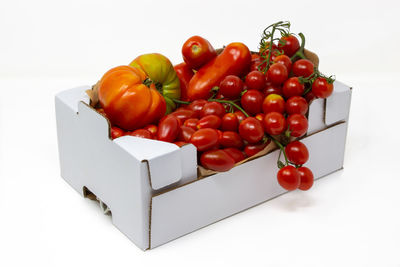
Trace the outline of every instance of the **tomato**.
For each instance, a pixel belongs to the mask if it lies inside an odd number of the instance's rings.
[[[310,105],[313,100],[317,98],[316,97],[312,91],[310,91],[304,96],[309,105]]]
[[[312,75],[314,71],[314,65],[310,60],[306,59],[298,59],[293,65],[293,72],[294,76],[298,76],[299,77],[301,76],[306,78]]]
[[[264,128],[267,133],[271,135],[278,135],[282,133],[283,133],[286,128],[286,122],[285,118],[281,113],[275,112],[270,112],[265,115],[264,120]]]
[[[193,69],[197,69],[204,65],[212,59],[218,55],[215,50],[209,41],[199,36],[192,36],[183,44],[182,51],[182,55],[184,60],[187,65]]]
[[[288,73],[287,69],[285,65],[280,63],[275,63],[271,65],[267,72],[268,81],[276,85],[279,85],[286,81],[288,77]]]
[[[190,100],[201,99],[208,99],[211,95],[211,90],[214,86],[218,86],[225,77],[229,75],[234,75],[241,76],[245,71],[249,69],[251,62],[251,55],[248,47],[241,43],[232,43],[225,47],[221,54],[220,54],[198,70],[189,83],[188,95]]]
[[[197,129],[198,131],[197,124],[199,120],[200,119],[194,118],[190,118],[186,120],[183,125],[191,128],[196,131]]]
[[[190,81],[194,74],[193,70],[184,62],[174,66],[174,69],[179,79],[180,85],[181,95],[180,100],[187,101],[188,99],[187,95],[187,91],[188,85]]]
[[[250,71],[257,70],[265,68],[265,63],[263,64],[264,59],[258,54],[252,54],[251,57],[251,62]]]
[[[239,111],[235,111],[234,113],[238,120],[239,125],[244,119],[246,119],[246,116],[242,113],[244,112]]]
[[[256,115],[255,118],[262,123],[263,123],[264,117],[265,115],[262,113],[260,113]]]
[[[251,115],[254,115],[261,112],[262,108],[262,105],[264,97],[262,93],[261,92],[257,90],[251,89],[242,95],[241,100],[241,105],[245,111]]]
[[[234,113],[226,113],[222,118],[221,129],[224,131],[238,131],[239,121],[237,117]]]
[[[300,175],[300,182],[299,189],[304,191],[307,190],[311,188],[314,182],[314,177],[312,172],[309,168],[305,167],[301,167],[297,169]]]
[[[221,171],[219,172],[227,171],[234,167],[235,163],[235,161],[228,153],[223,150],[219,149],[215,150],[207,151],[201,155],[200,160],[201,165],[206,168],[209,169],[216,171]]]
[[[288,127],[291,132],[291,136],[297,137],[301,137],[302,136],[307,132],[308,128],[308,122],[307,118],[303,115],[299,114],[291,114],[287,119],[287,121]]]
[[[155,137],[157,136],[158,127],[155,125],[153,125],[151,124],[146,126],[143,128],[149,131],[150,131],[154,138]]]
[[[289,161],[297,165],[302,165],[307,162],[307,161],[309,157],[309,153],[307,148],[302,142],[298,141],[291,141],[285,148],[285,152]]]
[[[175,116],[171,115],[166,115],[160,122],[158,127],[157,138],[158,140],[168,142],[174,142],[179,132],[179,122],[177,118]]]
[[[223,132],[222,136],[220,139],[220,144],[224,147],[232,147],[236,148],[241,149],[244,145],[243,141],[241,137],[237,132],[230,131],[227,131]]]
[[[152,134],[149,130],[143,129],[139,129],[134,131],[130,133],[129,134],[129,135],[137,137],[149,139],[153,139],[153,135]]]
[[[245,140],[250,143],[256,143],[260,141],[261,141],[264,136],[264,131],[261,123],[256,119],[252,117],[248,117],[241,122],[239,126],[239,133],[241,137]]]
[[[247,74],[246,78],[245,79],[245,83],[248,87],[250,89],[258,90],[262,90],[265,86],[266,78],[264,74],[261,71],[255,70]]]
[[[205,128],[210,128],[217,129],[220,127],[221,123],[221,118],[215,115],[207,115],[203,117],[198,121],[197,126],[198,129]]]
[[[285,81],[285,82],[282,88],[283,94],[285,98],[289,98],[293,96],[300,96],[303,94],[304,90],[304,84],[301,83],[298,77],[292,77]]]
[[[229,99],[235,99],[239,97],[243,89],[243,84],[242,80],[238,77],[234,75],[227,75],[221,82],[219,86],[219,93],[220,93],[225,97]]]
[[[279,63],[284,64],[287,69],[287,71],[289,74],[292,68],[292,63],[290,57],[289,57],[286,55],[282,54],[282,55],[277,56],[274,60],[273,62],[275,63]],[[297,74],[296,76],[298,76]]]
[[[265,97],[269,95],[270,94],[274,94],[283,95],[281,86],[279,85],[275,85],[270,82],[266,82],[266,85],[264,89],[263,88],[263,93]]]
[[[208,103],[208,101],[203,99],[198,99],[200,100],[195,100],[188,105],[188,108],[194,111],[194,115],[195,117],[200,118],[201,116],[201,112],[204,106],[204,105]]]
[[[111,128],[111,138],[114,139],[125,135],[125,134],[124,130],[121,129],[115,126],[114,126],[112,127]]]
[[[264,149],[270,142],[270,139],[267,143],[263,143],[251,144],[246,145],[244,151],[247,156],[250,157],[258,153]]]
[[[300,175],[298,171],[295,167],[289,165],[284,167],[279,170],[277,175],[278,183],[285,189],[291,191],[289,190],[294,190],[298,188],[300,184]]]
[[[193,134],[195,131],[195,130],[187,126],[183,126],[185,125],[181,126],[180,127],[179,133],[178,135],[178,139],[179,141],[190,142],[190,139]]]
[[[276,56],[278,56],[280,52],[278,49],[278,47],[274,42],[272,45],[272,51],[270,57],[271,62],[273,62],[275,60]],[[261,47],[259,53],[266,59],[268,57],[269,49],[269,41],[265,46]],[[261,68],[264,67],[265,69],[265,66],[261,66]]]
[[[230,147],[231,148],[226,148],[222,150],[226,152],[226,153],[234,159],[235,163],[239,162],[245,159],[245,154],[240,150],[236,148]]]
[[[304,98],[300,96],[292,96],[286,101],[285,110],[286,108],[286,113],[290,115],[291,114],[300,114],[304,115],[307,113],[308,109],[308,104],[305,98]]]
[[[179,121],[181,126],[187,119],[191,118],[194,118],[195,116],[195,112],[192,110],[185,108],[180,108],[171,113],[171,115],[175,116]]]
[[[219,117],[222,117],[226,112],[224,107],[221,103],[213,101],[206,103],[200,113],[200,117],[203,117],[209,115],[215,115]]]
[[[312,87],[312,91],[315,96],[319,98],[326,98],[330,96],[332,94],[333,90],[333,83],[329,83],[325,78],[321,77],[319,77],[313,82]]]
[[[290,57],[294,55],[299,49],[300,48],[300,44],[298,40],[294,35],[290,34],[289,35],[281,37],[278,46],[278,48],[282,49],[284,52],[284,54]]]
[[[217,130],[209,128],[203,128],[205,129],[200,129],[194,133],[193,134],[190,139],[190,143],[192,143],[196,147],[198,151],[204,151],[212,149],[218,148],[219,144],[219,135],[217,131]]]
[[[265,114],[271,112],[278,112],[283,114],[285,111],[285,102],[282,96],[275,94],[269,94],[264,100],[262,105],[262,109]]]
[[[188,143],[181,141],[176,141],[178,142],[174,142],[174,144],[180,147],[184,146],[184,145],[188,144]]]

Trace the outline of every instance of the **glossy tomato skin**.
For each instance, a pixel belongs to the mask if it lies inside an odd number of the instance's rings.
[[[195,116],[195,115],[194,111],[186,108],[180,108],[170,114],[174,116],[179,119],[180,125],[184,125],[183,124],[186,120],[190,118],[194,118]]]
[[[178,77],[180,82],[180,86],[181,94],[180,100],[187,101],[188,99],[187,93],[188,85],[190,81],[194,74],[193,70],[184,62],[174,66],[174,69]]]
[[[287,99],[293,96],[301,96],[304,92],[304,84],[301,83],[298,77],[292,77],[285,81],[285,82],[282,88],[283,94],[286,99]]]
[[[298,137],[300,137],[307,133],[308,127],[308,122],[307,118],[303,115],[299,114],[291,114],[287,119],[288,128],[291,132],[291,136]]]
[[[199,100],[195,100],[188,105],[188,108],[194,111],[194,115],[196,118],[200,118],[201,116],[201,112],[203,108],[208,102],[207,100],[201,99],[197,99]]]
[[[308,161],[309,157],[309,153],[307,148],[302,142],[298,141],[291,141],[285,148],[285,152],[289,161],[297,165],[302,165]]]
[[[151,124],[146,126],[142,129],[145,129],[149,131],[150,131],[154,138],[155,137],[157,136],[158,128],[156,125],[153,125]]]
[[[300,175],[300,182],[299,189],[304,191],[308,190],[313,186],[314,180],[314,176],[312,172],[309,168],[303,166],[297,169]]]
[[[288,72],[286,67],[284,64],[278,63],[273,63],[268,70],[267,74],[268,80],[269,81],[274,84],[277,85],[279,85],[283,83],[287,80],[288,76]]]
[[[129,134],[129,135],[137,137],[149,139],[153,139],[153,135],[152,134],[149,130],[143,129],[139,129],[134,131],[130,133]]]
[[[313,100],[317,98],[316,97],[312,91],[309,91],[304,97],[309,105],[310,105]]]
[[[265,115],[264,113],[259,113],[255,116],[254,116],[256,119],[262,123],[263,123],[263,122]]]
[[[215,115],[219,117],[223,117],[223,114],[224,116],[226,112],[224,107],[221,103],[213,101],[211,102],[207,102],[204,106],[200,113],[200,117],[203,117],[209,115]]]
[[[180,125],[179,135],[178,133],[178,138],[176,138],[180,141],[183,141],[187,143],[190,142],[190,139],[193,134],[195,131],[195,130],[187,126],[182,125],[181,127]]]
[[[263,93],[265,97],[269,95],[270,94],[277,94],[282,96],[283,95],[282,88],[280,85],[275,85],[268,81],[267,80],[265,88],[263,89]]]
[[[209,128],[218,129],[220,126],[222,121],[221,118],[215,115],[206,115],[199,120],[197,124],[197,129],[205,128]]]
[[[286,128],[286,122],[285,118],[282,113],[276,112],[270,112],[265,115],[264,120],[264,126],[265,132],[266,132],[271,135],[278,135],[284,132]]]
[[[262,69],[266,66],[261,66],[266,64],[263,64],[264,59],[258,54],[252,54],[251,57],[251,64],[250,71]]]
[[[235,163],[235,161],[228,153],[221,149],[215,149],[217,150],[212,150],[202,153],[200,160],[201,165],[206,168],[209,169],[222,172],[227,171],[234,167]]]
[[[332,94],[333,90],[333,84],[328,82],[325,78],[321,77],[319,77],[313,82],[312,87],[312,92],[316,97],[321,98],[326,98],[330,96]]]
[[[277,175],[278,183],[285,189],[291,191],[297,189],[300,185],[300,175],[298,171],[295,167],[289,165],[284,167],[279,170]]]
[[[300,96],[291,96],[286,102],[285,108],[288,115],[289,114],[300,114],[304,115],[307,113],[308,109],[308,104],[305,98],[304,98]]]
[[[185,62],[189,67],[193,69],[197,69],[204,65],[212,59],[218,55],[215,50],[209,41],[199,36],[192,36],[185,42],[182,48],[182,55]]]
[[[265,114],[269,113],[270,112],[278,112],[283,114],[285,111],[285,102],[282,96],[275,94],[271,94],[266,97],[265,98],[262,105],[262,109]]]
[[[222,150],[226,152],[226,153],[234,159],[235,163],[239,162],[245,159],[245,154],[240,150],[236,148],[230,147],[231,148],[226,148]]]
[[[294,55],[298,50],[300,48],[300,44],[298,40],[294,35],[290,34],[291,35],[281,37],[281,40],[278,45],[278,48],[283,50],[285,55],[289,56],[290,57]]]
[[[254,70],[247,74],[247,75],[245,79],[245,83],[249,89],[259,90],[259,91],[263,89],[265,87],[266,79],[265,75],[260,71],[256,70]]]
[[[119,127],[114,126],[112,127],[111,128],[111,138],[114,139],[125,135],[125,131],[119,128]]]
[[[249,157],[250,157],[256,154],[261,151],[266,147],[269,142],[265,143],[250,144],[246,145],[244,149],[245,154]]]
[[[245,111],[251,115],[256,115],[256,114],[261,112],[264,97],[262,93],[261,92],[257,90],[251,89],[242,95],[241,100],[241,105]]]
[[[238,131],[239,121],[237,117],[234,113],[227,113],[222,117],[221,128],[224,131]]]
[[[282,54],[282,55],[277,56],[274,60],[273,62],[275,63],[279,63],[284,64],[287,69],[287,71],[289,74],[292,68],[292,62],[290,58],[286,55]]]
[[[241,137],[237,132],[230,131],[226,131],[222,133],[222,137],[220,139],[220,144],[224,147],[228,148],[229,147],[233,147],[239,149],[241,149],[244,145],[243,141]]]
[[[180,127],[179,121],[175,116],[171,115],[166,115],[160,122],[158,127],[157,138],[158,140],[168,142],[174,142],[178,135],[179,131],[179,125]]]
[[[219,86],[219,93],[220,93],[226,98],[231,99],[235,99],[239,97],[242,91],[244,86],[243,82],[238,76],[232,75],[227,75],[221,82]]]
[[[203,129],[200,129],[191,135],[190,142],[191,143],[196,147],[198,151],[204,151],[212,149],[218,148],[219,144],[219,134],[216,129],[206,128]]]
[[[175,142],[174,143],[174,144],[180,147],[184,146],[185,145],[189,143],[182,141],[177,141]]]
[[[239,111],[235,111],[234,113],[238,120],[239,124],[245,119],[246,119],[246,116],[242,113],[244,112]]]
[[[196,131],[197,129],[198,131],[197,124],[199,120],[200,119],[194,118],[190,118],[186,120],[183,125],[191,128]]]
[[[293,72],[294,76],[301,77],[299,76],[305,77],[305,78],[310,76],[314,71],[314,65],[310,60],[306,59],[298,59],[293,65]]]
[[[241,122],[239,126],[239,133],[241,137],[245,140],[250,143],[256,143],[260,141],[261,141],[264,136],[264,131],[262,125],[258,120],[253,117],[248,117]]]

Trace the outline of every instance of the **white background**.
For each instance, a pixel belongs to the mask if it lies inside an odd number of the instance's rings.
[[[0,5],[0,266],[244,266],[400,266],[400,226],[399,115],[400,35],[398,13],[400,6],[398,1],[234,1],[126,1],[2,1]],[[319,54],[320,69],[327,74],[336,74],[337,79],[354,87],[344,169],[321,180],[308,192],[292,192],[150,251],[142,252],[112,225],[109,217],[103,216],[95,203],[81,197],[60,178],[59,171],[54,108],[55,92],[80,85],[93,84],[111,67],[129,63],[134,57],[146,52],[161,52],[175,63],[181,62],[180,48],[185,40],[195,34],[206,37],[216,48],[234,41],[242,41],[255,51],[263,28],[279,20],[291,20],[293,32],[303,32],[307,39],[307,48]]]

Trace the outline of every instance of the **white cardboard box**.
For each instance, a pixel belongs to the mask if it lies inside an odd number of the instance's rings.
[[[84,86],[64,91],[56,95],[55,99],[61,175],[71,186],[83,196],[92,193],[99,199],[102,206],[111,211],[113,224],[140,248],[144,250],[153,248],[286,192],[277,182],[276,175],[278,169],[276,163],[279,151],[275,151],[235,167],[229,171],[212,175],[201,179],[197,179],[197,154],[194,145],[187,145],[181,148],[174,144],[129,136],[124,136],[111,141],[108,121],[89,106],[89,100],[85,93],[89,86]],[[316,179],[342,168],[343,163],[351,95],[351,88],[339,82],[335,82],[334,93],[327,100],[317,99],[310,105],[308,134],[301,140],[307,145],[310,155],[309,161],[305,165],[311,168]]]

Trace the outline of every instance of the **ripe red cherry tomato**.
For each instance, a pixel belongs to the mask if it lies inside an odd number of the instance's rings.
[[[285,108],[288,115],[289,114],[300,114],[305,115],[307,112],[308,108],[308,104],[305,98],[304,98],[300,96],[291,96],[286,102]]]
[[[170,114],[174,116],[179,119],[180,125],[184,125],[183,124],[187,119],[195,117],[195,115],[194,111],[186,108],[180,108]]]
[[[213,101],[211,102],[206,103],[200,113],[202,118],[203,117],[209,115],[215,115],[219,117],[223,117],[223,116],[226,112],[224,107],[221,103]]]
[[[241,149],[244,145],[243,141],[241,137],[237,132],[230,131],[226,131],[224,132],[223,132],[222,136],[219,141],[220,141],[220,144],[224,147],[233,147],[239,149]]]
[[[269,95],[270,94],[274,94],[283,95],[282,89],[280,85],[275,85],[270,82],[267,82],[265,88],[264,87],[263,92],[265,97]]]
[[[333,90],[333,84],[328,82],[325,78],[319,77],[313,82],[312,87],[312,91],[315,96],[319,98],[326,98],[330,96],[332,94]]]
[[[215,50],[209,42],[205,39],[199,36],[192,36],[185,42],[182,48],[182,52],[183,58],[186,64],[192,68],[197,69],[204,65],[213,58],[217,56],[217,54]]]
[[[307,162],[309,157],[309,153],[307,148],[302,142],[298,141],[291,141],[285,148],[285,152],[289,161],[297,165],[302,165]]]
[[[264,113],[260,113],[256,115],[255,118],[262,123],[263,123],[264,117],[265,116]]]
[[[174,142],[179,132],[179,125],[180,127],[179,121],[176,117],[170,114],[164,117],[159,124],[158,128],[157,137],[158,140],[168,142]]]
[[[196,147],[198,151],[204,151],[218,148],[219,144],[219,135],[217,131],[217,130],[209,128],[205,128],[199,130],[192,134],[191,138],[190,139],[190,143],[192,143]]]
[[[235,111],[234,113],[238,120],[239,124],[247,117],[242,113],[244,112],[239,111]]]
[[[155,125],[153,125],[151,124],[146,126],[143,128],[151,132],[152,136],[155,137],[157,136],[158,127]]]
[[[191,128],[196,131],[197,129],[198,131],[197,124],[199,120],[200,119],[194,118],[190,118],[188,119],[184,122],[184,126],[190,127]]]
[[[238,77],[234,75],[227,75],[221,82],[219,88],[219,93],[220,93],[225,97],[229,99],[235,99],[239,97],[243,89],[244,84],[242,80]]]
[[[265,98],[262,105],[262,109],[265,114],[269,113],[270,112],[278,112],[283,114],[285,111],[285,102],[282,96],[275,94],[271,94],[266,97]]]
[[[266,65],[261,63],[265,60],[258,54],[252,54],[251,64],[250,71],[262,69],[266,66],[262,66],[262,65]]]
[[[275,63],[279,63],[284,64],[287,69],[287,70],[289,74],[292,68],[292,63],[290,57],[289,57],[286,55],[282,54],[282,55],[277,56],[274,60],[273,62]]]
[[[217,150],[212,150],[204,152],[201,156],[200,158],[200,162],[203,167],[216,171],[218,171],[222,172],[227,171],[234,167],[235,163],[235,161],[228,153],[221,149],[215,149]]]
[[[286,81],[288,77],[288,73],[287,69],[285,65],[280,63],[273,63],[268,70],[267,74],[268,78],[269,79],[267,80],[276,85],[279,85]]]
[[[307,118],[303,115],[299,114],[291,114],[287,119],[288,128],[291,132],[291,136],[297,137],[301,137],[302,136],[307,132],[308,128],[308,122]]]
[[[290,34],[290,35],[285,36],[281,37],[280,41],[278,45],[278,48],[283,49],[285,55],[289,56],[290,57],[294,55],[298,50],[300,47],[299,41],[298,40],[295,36]]]
[[[313,100],[317,98],[316,97],[312,91],[310,91],[304,96],[308,104],[310,105]]]
[[[262,90],[265,86],[266,79],[264,74],[261,72],[257,70],[254,70],[247,74],[247,75],[245,79],[245,83],[249,89],[260,90]]]
[[[241,137],[245,140],[250,143],[256,143],[262,140],[262,139],[264,135],[264,131],[262,125],[258,120],[253,117],[248,117],[240,123],[239,128],[239,133]]]
[[[250,144],[246,145],[244,151],[247,156],[250,157],[256,154],[264,149],[270,142],[270,140],[267,141],[269,142],[264,143]]]
[[[314,182],[314,177],[312,172],[309,168],[305,167],[301,167],[297,169],[300,175],[300,182],[299,189],[304,191],[307,190],[311,188]]]
[[[264,97],[262,93],[260,91],[252,89],[253,90],[249,90],[244,94],[242,95],[241,100],[241,105],[245,111],[251,115],[254,115],[261,112],[262,108],[262,105]]]
[[[226,148],[222,150],[226,152],[226,153],[234,159],[235,163],[239,162],[245,159],[245,154],[240,150],[236,148],[230,147],[231,148]]]
[[[239,122],[238,119],[234,113],[226,113],[222,118],[221,129],[224,131],[237,131],[238,129]]]
[[[278,135],[284,132],[286,128],[286,122],[285,118],[281,113],[275,112],[270,112],[265,115],[264,120],[264,128],[267,133],[271,135]]]
[[[124,131],[121,129],[115,126],[114,126],[112,127],[111,128],[111,138],[114,139],[125,135],[125,131]]]
[[[294,76],[301,77],[299,76],[305,77],[305,78],[310,76],[314,71],[314,65],[310,60],[306,59],[298,59],[293,65],[293,72]]]
[[[193,134],[195,131],[195,130],[187,126],[184,126],[184,125],[180,127],[180,132],[179,130],[178,138],[177,138],[179,141],[190,142],[190,139]]]
[[[215,115],[208,115],[203,117],[198,121],[197,126],[198,129],[205,128],[210,128],[217,129],[220,127],[221,123],[221,118]]]
[[[203,99],[197,99],[199,100],[194,100],[191,104],[187,105],[189,106],[187,107],[193,111],[194,111],[194,115],[196,118],[200,118],[201,116],[201,112],[204,106],[204,105],[208,103],[208,101]]]
[[[298,171],[295,167],[289,165],[284,167],[279,170],[277,176],[278,182],[284,189],[289,190],[294,190],[298,188],[300,184],[300,175]]]
[[[292,77],[285,81],[285,82],[282,88],[283,94],[285,98],[289,98],[293,96],[300,96],[303,94],[304,90],[304,84],[301,83],[298,77]]]

